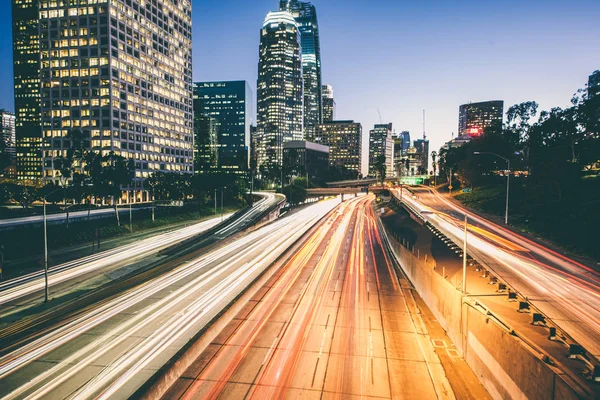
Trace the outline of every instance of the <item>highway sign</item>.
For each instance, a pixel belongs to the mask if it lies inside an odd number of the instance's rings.
[[[472,191],[472,189],[470,188],[466,188],[462,190],[462,193],[471,193]]]

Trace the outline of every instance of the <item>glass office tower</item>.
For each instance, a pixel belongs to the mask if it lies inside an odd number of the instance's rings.
[[[283,156],[283,143],[292,140],[303,140],[304,136],[303,127],[304,114],[303,101],[303,78],[302,71],[300,33],[297,23],[291,14],[287,12],[270,12],[265,19],[260,39],[257,93],[257,146],[256,150],[258,166],[270,169],[282,166]]]
[[[207,165],[209,170],[228,171],[238,173],[245,173],[248,169],[250,141],[250,128],[253,123],[254,110],[251,90],[249,84],[245,81],[220,81],[218,82],[199,82],[194,84],[194,107],[195,119],[200,125],[195,125],[196,137],[196,147],[199,155],[204,159],[216,160],[216,163],[196,163],[200,172],[207,172]],[[212,123],[207,123],[207,117],[213,120]]]
[[[22,180],[36,180],[42,178],[42,139],[40,97],[40,50],[39,27],[38,0],[12,0],[12,9],[14,85],[16,150],[18,178]]]
[[[306,2],[295,0],[280,0],[280,10],[290,12],[296,20],[301,36],[302,56],[302,60],[304,84],[304,123],[305,139],[309,141],[315,141],[315,134],[316,128],[323,120],[322,89],[321,57],[319,31],[316,9],[310,2]]]
[[[392,134],[392,123],[387,124],[378,124],[374,125],[374,129],[370,131],[369,138],[369,175],[375,177],[377,174],[376,168],[377,159],[381,156],[385,157],[386,172],[387,176],[393,176],[394,172],[394,140]]]

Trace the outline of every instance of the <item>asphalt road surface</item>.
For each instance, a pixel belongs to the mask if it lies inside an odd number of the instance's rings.
[[[341,399],[364,398],[450,399],[454,396],[428,337],[416,324],[415,316],[409,312],[408,304],[380,237],[372,207],[373,195],[348,200],[316,230],[293,256],[260,291],[261,295],[250,301],[238,315],[207,348],[165,395],[165,399],[188,399],[223,398],[227,399],[336,398]]]
[[[0,397],[7,399],[24,398],[39,399],[128,398],[168,360],[210,321],[309,229],[338,204],[340,200],[334,199],[307,206],[251,233],[233,238],[158,277],[101,302],[54,325],[45,328],[31,340],[23,340],[23,344],[9,349],[0,349]]]

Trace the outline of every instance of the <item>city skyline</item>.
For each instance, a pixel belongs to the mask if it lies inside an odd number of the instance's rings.
[[[558,1],[543,2],[544,8],[537,7],[539,1],[519,5],[520,15],[513,15],[508,4],[499,5],[483,4],[468,1],[454,7],[433,1],[429,4],[408,6],[389,2],[365,5],[357,1],[348,1],[343,9],[325,1],[314,0],[319,17],[323,67],[323,81],[336,88],[337,118],[359,120],[365,127],[380,123],[377,108],[381,111],[384,122],[393,121],[396,131],[407,130],[414,134],[421,131],[422,108],[427,110],[428,137],[432,140],[432,149],[437,149],[451,138],[451,133],[456,131],[457,108],[460,104],[497,99],[504,99],[506,108],[520,101],[538,100],[541,109],[568,105],[572,94],[587,83],[587,77],[600,66],[600,54],[585,50],[593,47],[600,30],[594,22],[600,15],[600,6],[594,1],[580,1],[566,5]],[[259,38],[256,32],[267,12],[278,9],[278,0],[261,0],[250,3],[238,1],[216,3],[210,2],[194,7],[194,81],[233,80],[248,80],[255,95]],[[13,96],[12,59],[6,58],[0,63],[0,89],[7,94],[0,99],[0,107],[14,112]],[[0,41],[0,51],[12,53],[10,25],[11,17],[8,13],[0,17],[2,33]],[[363,16],[367,22],[379,17],[380,22],[368,30],[350,28],[349,22],[359,23]],[[591,34],[581,37],[569,27],[576,23],[586,27]],[[233,30],[226,34],[217,34],[225,21],[235,21]],[[388,63],[375,63],[373,57],[384,51],[389,52]],[[456,18],[468,19],[469,23],[456,27]],[[485,54],[479,58],[472,49],[485,48]],[[347,62],[341,55],[362,55]],[[392,22],[398,29],[388,30],[384,21]],[[211,54],[211,62],[203,62],[203,54]],[[461,62],[468,55],[471,63]],[[362,84],[356,85],[356,78],[362,79]],[[370,72],[358,74],[362,70]]]

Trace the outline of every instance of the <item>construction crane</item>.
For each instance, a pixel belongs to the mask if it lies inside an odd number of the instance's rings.
[[[380,124],[383,124],[383,122],[381,114],[379,108],[377,108],[378,113],[380,122]]]

